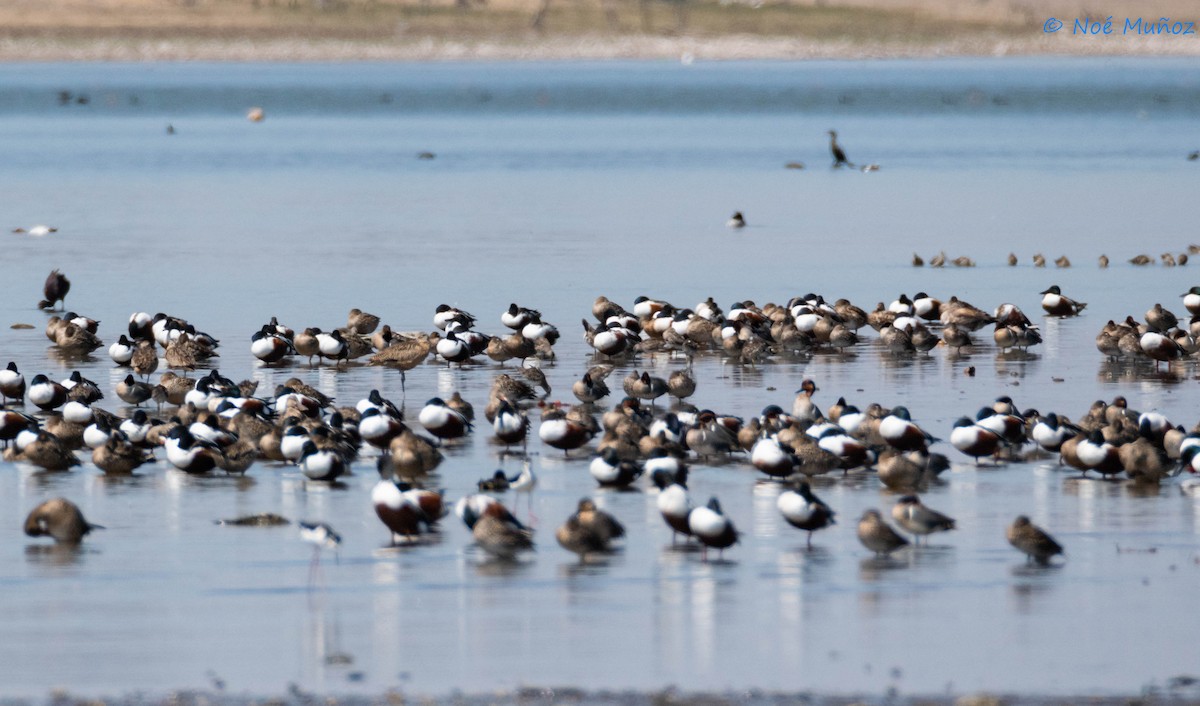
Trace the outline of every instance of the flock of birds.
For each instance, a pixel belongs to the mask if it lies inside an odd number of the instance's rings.
[[[1189,254],[1194,255],[1200,253],[1200,245],[1193,244],[1188,246],[1187,252],[1176,255],[1169,252],[1161,253],[1157,260],[1148,254],[1142,253],[1131,258],[1127,261],[1134,266],[1148,266],[1160,261],[1164,267],[1186,266],[1189,260]],[[966,255],[949,259],[943,250],[936,255],[930,258],[928,264],[931,268],[942,268],[948,263],[957,267],[976,267],[976,261]],[[1041,253],[1036,253],[1030,258],[1035,268],[1044,268],[1047,264],[1046,257]],[[1052,261],[1057,268],[1071,268],[1071,261],[1065,254]],[[927,261],[918,254],[913,252],[912,263],[913,267],[924,267]],[[734,218],[727,224],[732,227],[745,226],[740,213],[734,213]],[[1009,253],[1006,260],[1008,266],[1013,267],[1019,265],[1019,257],[1014,253]],[[1107,255],[1101,254],[1098,258],[1098,264],[1101,269],[1107,268],[1111,262]],[[741,226],[735,224],[734,219],[741,220]]]
[[[526,457],[536,409],[538,441],[565,455],[589,448],[589,472],[602,488],[628,488],[646,477],[657,490],[656,506],[673,536],[721,552],[737,543],[740,533],[715,496],[700,504],[690,497],[688,463],[719,465],[741,458],[771,481],[786,484],[776,503],[783,520],[809,535],[834,524],[837,513],[813,493],[810,479],[827,474],[871,473],[900,496],[890,518],[914,540],[956,528],[956,521],[923,504],[920,497],[951,464],[930,446],[940,441],[913,421],[906,407],[856,406],[841,398],[823,412],[814,400],[817,383],[804,379],[789,411],[772,404],[750,418],[696,408],[685,401],[697,391],[690,364],[695,355],[715,354],[745,365],[770,356],[825,349],[841,354],[859,342],[858,330],[870,326],[890,355],[974,345],[970,334],[989,325],[999,349],[1027,349],[1041,342],[1037,327],[1012,303],[988,313],[954,297],[944,303],[921,292],[867,312],[842,299],[830,304],[817,294],[796,297],[784,305],[740,301],[725,311],[710,298],[691,309],[640,296],[629,310],[601,295],[581,328],[596,363],[571,385],[577,405],[549,401],[551,388],[539,364],[553,360],[560,331],[537,311],[512,304],[499,315],[507,334],[488,335],[476,330],[476,316],[450,305],[436,307],[432,332],[397,332],[360,309],[351,309],[345,327],[294,331],[273,318],[251,336],[250,353],[267,365],[289,365],[292,357],[318,358],[338,368],[355,357],[400,371],[402,393],[405,372],[431,360],[446,366],[518,360],[521,366],[495,374],[481,419],[461,394],[427,400],[413,420],[378,390],[343,407],[296,376],[263,396],[252,381],[235,382],[212,369],[198,378],[187,375],[218,357],[219,341],[176,316],[136,312],[107,352],[115,364],[130,368],[114,393],[133,410],[123,418],[98,406],[105,394],[77,371],[59,382],[39,373],[28,382],[14,361],[0,372],[0,434],[5,458],[60,472],[80,464],[81,448],[104,474],[127,474],[163,455],[167,464],[187,473],[243,474],[258,461],[292,464],[312,482],[336,484],[368,446],[378,451],[371,503],[394,544],[418,544],[452,509],[441,491],[423,487],[443,459],[443,450],[487,425],[501,450]],[[1004,462],[1048,455],[1081,472],[1155,485],[1184,471],[1200,473],[1200,426],[1189,431],[1154,412],[1137,413],[1122,399],[1096,403],[1075,422],[1062,413],[1019,408],[1006,396],[953,424],[947,442],[967,458]],[[484,553],[508,561],[533,548],[532,497],[538,479],[527,459],[521,472],[509,478],[502,470],[478,481],[479,492],[458,499],[453,508]],[[1195,330],[1181,331],[1175,316],[1158,304],[1140,322],[1108,323],[1096,343],[1104,354],[1170,360],[1197,350]],[[581,558],[610,551],[626,534],[621,522],[586,497],[554,533],[558,544]],[[75,545],[95,528],[72,502],[58,497],[35,507],[25,522],[25,533]],[[66,355],[85,355],[102,346],[94,319],[69,312],[50,316],[45,335]],[[1031,560],[1044,564],[1063,550],[1056,541],[1022,515],[1008,527],[1007,540]],[[660,351],[687,361],[665,379],[632,368],[622,381],[623,397],[606,410],[601,405],[613,392],[607,380],[616,367]],[[867,510],[856,525],[859,540],[882,557],[910,544],[878,511]],[[1087,307],[1053,286],[1041,293],[1047,316],[1075,317]],[[42,309],[64,309],[71,282],[57,269],[45,280]],[[341,536],[326,524],[302,524],[303,536],[318,547],[338,545]],[[530,498],[526,521],[496,497],[507,490]],[[1200,315],[1200,286],[1184,295],[1184,307]],[[1190,493],[1200,485],[1187,479],[1179,487]],[[167,369],[153,385],[149,378],[164,363]],[[671,408],[657,404],[665,396],[677,400]]]

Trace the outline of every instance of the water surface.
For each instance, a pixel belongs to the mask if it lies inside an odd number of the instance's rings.
[[[709,356],[696,360],[697,405],[749,417],[771,402],[787,406],[803,377],[819,381],[818,402],[904,403],[930,432],[947,438],[953,420],[1006,393],[1022,406],[1081,415],[1094,399],[1119,395],[1189,426],[1196,421],[1194,363],[1176,365],[1170,377],[1104,363],[1091,342],[1104,319],[1141,314],[1159,300],[1182,314],[1177,295],[1196,283],[1189,268],[1135,268],[1123,263],[1137,253],[1181,252],[1194,238],[1195,165],[1184,158],[1200,145],[1200,83],[1191,60],[961,60],[863,63],[440,65],[11,65],[0,67],[0,170],[5,228],[48,222],[61,230],[41,240],[7,235],[0,357],[63,378],[75,367],[108,389],[124,376],[102,354],[80,365],[55,358],[41,332],[46,317],[32,308],[47,270],[61,267],[74,282],[67,306],[102,320],[101,336],[111,343],[131,311],[171,311],[222,339],[221,372],[271,387],[296,373],[348,404],[375,388],[400,401],[398,375],[374,368],[262,368],[248,356],[249,335],[273,314],[293,327],[341,325],[353,305],[379,314],[396,329],[429,329],[434,306],[447,301],[478,314],[482,331],[500,333],[499,313],[511,300],[540,309],[565,332],[548,377],[559,400],[591,362],[578,325],[599,293],[626,304],[646,293],[689,307],[702,299],[780,301],[809,290],[871,306],[906,291],[959,296],[987,309],[1011,300],[1036,317],[1040,291],[1053,283],[1090,305],[1082,319],[1042,323],[1046,341],[1030,359],[999,356],[990,345],[962,358],[891,359],[869,343],[847,358],[826,355],[742,368]],[[133,479],[107,479],[89,464],[60,475],[7,464],[0,468],[0,589],[5,600],[0,675],[9,695],[39,695],[56,686],[91,694],[224,685],[235,692],[278,693],[291,683],[324,691],[484,691],[527,684],[570,684],[590,688],[748,688],[870,693],[994,689],[1047,693],[1128,693],[1195,669],[1190,597],[1200,571],[1197,504],[1169,484],[1147,497],[1120,484],[1078,480],[1049,461],[979,469],[945,446],[956,465],[925,501],[958,519],[960,529],[892,562],[874,562],[853,536],[862,509],[895,502],[867,473],[820,482],[816,491],[839,512],[840,525],[817,535],[813,551],[775,512],[776,489],[743,464],[694,467],[693,495],[718,496],[744,537],[719,563],[673,549],[650,492],[596,493],[583,458],[568,460],[534,442],[538,552],[516,567],[486,563],[452,517],[428,546],[394,551],[369,505],[374,458],[364,458],[342,490],[305,484],[293,469],[260,463],[244,479],[190,478],[160,463]],[[592,494],[630,528],[624,552],[582,568],[551,537],[579,497]],[[20,534],[22,517],[42,498],[67,495],[106,528],[76,553],[57,552]],[[228,528],[213,520],[261,511],[332,523],[346,539],[336,561],[325,555],[319,591],[307,590],[310,553],[294,529]],[[428,366],[408,374],[407,409],[457,389],[481,410],[495,369]],[[484,428],[450,454],[430,484],[458,499],[501,462]],[[1031,570],[1003,540],[1003,527],[1022,512],[1053,531],[1069,554],[1062,568]],[[836,127],[852,160],[882,165],[874,174],[830,170],[825,131]],[[940,250],[977,259],[978,268],[933,270],[909,266],[913,250],[928,258]],[[1029,259],[1037,251],[1074,260],[1070,270],[1035,270]],[[660,356],[636,364],[663,375],[683,364]],[[751,225],[732,233],[722,223],[740,209]],[[243,119],[252,104],[266,109],[261,125]],[[113,393],[106,408],[126,412]]]

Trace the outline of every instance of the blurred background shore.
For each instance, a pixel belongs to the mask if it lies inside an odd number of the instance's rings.
[[[0,61],[144,61],[169,60],[280,61],[413,60],[520,60],[629,58],[687,60],[1039,55],[1197,55],[1200,51],[1198,36],[1122,34],[1124,19],[1195,21],[1200,13],[1194,0],[1109,3],[1106,8],[1084,0],[621,0],[9,0],[0,4]],[[1083,36],[1071,32],[1075,18],[1102,22],[1112,15],[1113,33]],[[1057,17],[1066,25],[1057,34],[1042,31],[1047,18]]]

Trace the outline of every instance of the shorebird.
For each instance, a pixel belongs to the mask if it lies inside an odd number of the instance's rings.
[[[302,521],[298,523],[301,539],[314,547],[312,559],[310,563],[308,585],[310,589],[315,585],[320,573],[320,554],[323,549],[330,549],[336,552],[342,541],[342,537],[329,525],[325,523],[311,523]]]
[[[1053,556],[1063,554],[1063,548],[1050,535],[1040,528],[1032,524],[1028,516],[1020,515],[1006,530],[1006,538],[1011,545],[1026,555],[1028,562],[1035,562],[1042,565],[1048,565]]]

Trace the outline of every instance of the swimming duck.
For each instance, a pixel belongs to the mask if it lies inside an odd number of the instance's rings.
[[[859,521],[857,528],[857,537],[866,548],[880,557],[886,556],[897,550],[909,544],[909,542],[884,521],[878,510],[868,509],[863,514]]]
[[[811,541],[813,532],[835,524],[834,518],[836,514],[822,501],[812,493],[810,485],[806,482],[801,482],[796,491],[784,490],[777,499],[777,507],[784,519],[792,526],[808,532],[806,547],[811,549]]]
[[[1110,262],[1107,256],[1103,254],[1099,256],[1098,262],[1099,268],[1104,269],[1108,267]]]
[[[735,211],[726,223],[726,226],[732,229],[737,229],[744,228],[746,224],[743,214],[739,211]]]
[[[1045,267],[1046,263],[1045,257],[1040,253],[1038,253],[1033,256],[1032,260],[1035,267],[1041,268]]]
[[[707,560],[707,549],[711,547],[719,550],[719,556],[723,556],[723,550],[738,542],[739,535],[733,524],[723,513],[717,497],[712,497],[706,506],[694,508],[688,515],[688,523],[691,533],[702,545],[702,558]]]
[[[31,537],[50,536],[59,544],[78,545],[85,536],[95,529],[103,529],[102,526],[89,523],[75,504],[64,498],[53,498],[40,504],[31,511],[25,520],[24,527],[25,534]]]
[[[1007,258],[1007,263],[1010,267],[1018,265],[1018,259],[1015,253],[1010,252]]]
[[[1028,516],[1020,515],[1006,530],[1006,538],[1013,547],[1027,555],[1027,561],[1034,562],[1044,565],[1048,564],[1053,556],[1063,554],[1063,549],[1050,535],[1040,528],[1032,524]]]
[[[1079,315],[1088,304],[1082,302],[1078,302],[1062,295],[1059,286],[1053,285],[1046,290],[1042,291],[1042,306],[1045,311],[1052,316],[1061,317],[1070,317]]]
[[[1056,259],[1055,263],[1058,268],[1069,268],[1071,265],[1070,261],[1067,256],[1063,255]]]
[[[916,495],[908,495],[900,498],[892,511],[892,517],[900,526],[919,540],[919,536],[926,536],[934,532],[955,530],[955,520],[929,508],[923,504]]]

